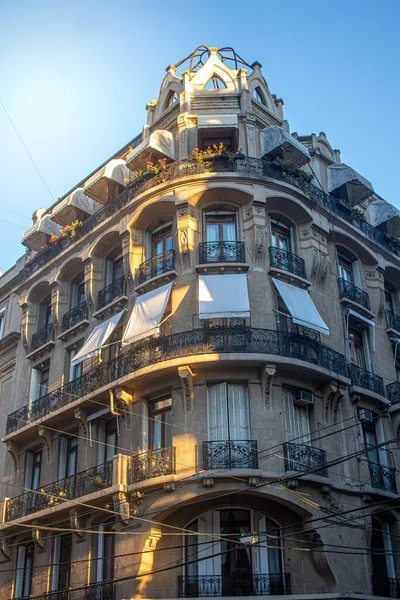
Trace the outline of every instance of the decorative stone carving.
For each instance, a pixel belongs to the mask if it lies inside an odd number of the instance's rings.
[[[338,382],[331,380],[318,390],[322,397],[322,401],[324,409],[324,417],[326,422],[332,421],[336,424],[338,407],[341,399],[343,398],[345,391],[345,386],[340,385]]]
[[[39,529],[32,529],[32,538],[35,544],[39,549],[44,550],[45,548],[46,539],[44,536],[44,531]]]
[[[125,525],[129,522],[131,514],[131,507],[127,497],[126,493],[122,492],[118,492],[113,495],[113,503],[114,511],[118,513],[118,517],[120,521],[122,521]]]
[[[193,409],[194,399],[193,372],[191,370],[189,366],[178,367],[178,374],[181,380],[184,402],[184,413],[192,412]]]
[[[131,516],[139,516],[140,512],[140,508],[143,503],[143,499],[144,495],[142,492],[138,491],[131,493],[130,500],[130,512]]]
[[[265,364],[264,367],[261,380],[262,384],[262,396],[264,399],[264,404],[266,409],[270,409],[270,400],[272,381],[273,377],[276,373],[276,365],[272,364]]]
[[[77,509],[73,508],[74,509],[70,509],[69,516],[70,526],[74,531],[74,532],[77,537],[82,539],[84,536],[84,530],[86,527],[86,519],[79,515]]]
[[[0,539],[0,551],[1,555],[7,560],[10,560],[12,555],[12,548],[7,545],[7,540],[6,536],[2,535]]]
[[[47,462],[49,465],[52,461],[52,443],[51,432],[43,427],[39,427],[38,430],[38,435],[43,439],[43,443],[45,447],[47,456]]]
[[[255,234],[255,265],[258,267],[262,266],[264,253],[264,246],[265,228],[262,226],[257,226]]]
[[[18,475],[17,474],[18,468],[18,462],[20,447],[20,445],[13,441],[8,441],[6,444],[7,451],[8,451],[13,461],[14,472],[14,476]]]
[[[78,421],[79,425],[79,429],[83,436],[83,437],[88,438],[88,428],[87,415],[85,411],[81,408],[79,407],[74,409],[74,416]]]

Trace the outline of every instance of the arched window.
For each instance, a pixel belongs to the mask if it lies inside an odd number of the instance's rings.
[[[167,98],[166,105],[167,108],[178,102],[178,96],[177,92],[173,91],[171,91]]]
[[[203,89],[223,89],[227,87],[225,83],[218,75],[214,74],[208,81],[205,85]]]
[[[259,87],[256,87],[253,91],[253,96],[256,100],[262,104],[265,104],[261,90]]]
[[[185,552],[188,562],[193,555],[205,559],[186,566],[183,584],[186,588],[184,596],[244,596],[278,594],[286,593],[286,580],[282,571],[282,560],[280,546],[278,525],[258,511],[234,507],[230,507],[204,513],[188,525],[188,529],[199,533],[187,536]],[[242,540],[248,538],[254,532],[259,532],[259,540],[262,544],[244,546]],[[225,540],[211,539],[207,534],[226,536]],[[209,549],[211,540],[213,549]]]

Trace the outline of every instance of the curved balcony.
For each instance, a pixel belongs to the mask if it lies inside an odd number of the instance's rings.
[[[135,273],[135,286],[138,286],[154,278],[165,274],[174,270],[175,250],[170,250],[163,253],[161,253],[139,265]]]
[[[201,264],[230,262],[239,263],[245,263],[245,253],[244,242],[238,241],[216,241],[214,242],[205,242],[199,243],[199,263]]]
[[[338,279],[339,287],[339,295],[341,300],[349,300],[354,303],[365,309],[366,311],[370,312],[370,302],[368,293],[349,282],[341,278]]]
[[[351,215],[352,210],[342,202],[313,184],[303,181],[289,173],[279,165],[262,159],[245,157],[238,160],[231,160],[221,157],[217,157],[199,164],[192,160],[179,161],[169,164],[166,169],[159,175],[138,178],[116,198],[89,217],[77,231],[75,236],[70,238],[61,238],[58,242],[39,252],[25,266],[19,273],[21,283],[59,254],[67,247],[85,235],[110,216],[115,213],[141,193],[155,186],[187,176],[219,172],[239,173],[261,177],[266,177],[287,183],[298,188],[317,205],[328,211],[332,212],[359,229],[372,241],[400,256],[400,250],[379,230],[365,221],[355,222]]]
[[[112,485],[113,465],[113,460],[101,465],[97,466],[77,474],[38,488],[38,492],[30,491],[18,496],[6,500],[5,519],[6,522],[61,504],[66,500],[78,498],[98,491]]]
[[[290,575],[285,573],[253,574],[245,574],[222,575],[188,576],[178,576],[178,598],[225,597],[282,595],[285,594],[290,594]]]
[[[110,304],[119,298],[125,295],[126,291],[126,282],[125,277],[121,277],[104,288],[98,292],[98,309],[101,309]]]
[[[63,315],[62,320],[62,325],[61,329],[63,333],[64,332],[74,327],[88,318],[88,306],[86,300],[81,303]]]
[[[171,446],[169,447],[154,449],[144,452],[132,457],[131,468],[131,483],[135,483],[157,477],[171,474],[175,474],[176,470],[175,452],[175,448]]]
[[[279,248],[273,247],[271,246],[269,249],[270,263],[271,267],[289,272],[301,278],[306,279],[306,275],[305,262],[302,258],[292,253]]]
[[[377,463],[373,463],[369,462],[369,468],[371,479],[371,484],[374,488],[395,493],[397,492],[397,489],[395,473],[395,469],[388,466],[382,465]]]
[[[385,397],[385,392],[384,385],[382,377],[375,374],[353,364],[349,362],[348,366],[349,376],[351,380],[352,385],[372,392],[381,396]]]
[[[8,416],[6,435],[44,416],[48,415],[73,401],[114,382],[120,378],[131,374],[143,367],[162,362],[171,359],[193,355],[235,353],[267,354],[286,357],[307,362],[347,378],[346,359],[342,354],[314,340],[301,336],[296,333],[246,327],[221,327],[217,329],[201,328],[157,338],[149,338],[131,346],[126,352],[88,372],[82,376],[51,392],[45,396],[19,409]]]
[[[317,471],[313,471],[313,475],[318,475],[322,477],[328,477],[328,471],[326,467],[327,457],[326,451],[318,448],[312,447],[306,444],[286,443],[283,445],[285,464],[285,470],[289,471],[306,472],[311,469],[321,466],[321,469]]]
[[[54,335],[55,331],[54,326],[52,323],[33,334],[32,336],[31,343],[31,351],[37,350],[37,349],[54,340]]]
[[[400,402],[400,384],[399,380],[394,382],[386,385],[386,391],[387,397],[391,404],[396,404]]]
[[[203,442],[203,467],[205,470],[224,469],[258,469],[258,463],[257,442],[253,440],[249,440],[223,441],[207,441]]]
[[[386,309],[385,313],[388,330],[391,330],[395,332],[400,332],[400,316],[393,312]]]

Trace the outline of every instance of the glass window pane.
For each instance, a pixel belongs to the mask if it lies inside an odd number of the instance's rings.
[[[150,435],[151,443],[151,449],[158,449],[162,447],[162,419],[161,414],[153,415],[150,425],[150,429],[151,437]]]

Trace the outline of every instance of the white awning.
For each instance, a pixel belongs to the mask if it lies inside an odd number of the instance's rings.
[[[199,115],[197,119],[198,128],[209,128],[238,127],[238,119],[237,114],[221,114],[217,115]]]
[[[333,164],[327,168],[328,192],[339,195],[339,197],[348,201],[351,206],[355,206],[371,196],[374,192],[372,184],[353,169],[344,163],[337,164]]]
[[[38,219],[24,234],[22,240],[23,245],[38,252],[42,246],[46,244],[49,235],[58,235],[61,228],[58,224],[54,223],[49,214],[45,214],[42,218]]]
[[[125,331],[122,340],[122,345],[127,345],[131,343],[158,333],[158,328],[162,320],[168,301],[171,292],[172,282],[161,287],[148,292],[137,298],[131,314]]]
[[[260,137],[261,157],[268,155],[273,158],[278,156],[285,160],[286,163],[292,166],[300,166],[310,161],[310,155],[308,149],[300,142],[282,128],[277,126],[269,126],[260,131]]]
[[[71,361],[71,364],[79,363],[93,356],[98,355],[101,351],[102,347],[107,341],[117,326],[125,311],[124,309],[99,325],[95,327],[82,347]]]
[[[272,278],[276,288],[283,300],[286,306],[289,311],[294,323],[317,331],[325,335],[329,335],[329,329],[321,317],[310,296],[307,291],[282,281]]]
[[[353,311],[352,309],[348,309],[348,315],[353,316],[353,317],[366,323],[370,326],[374,327],[375,325],[374,321],[362,315],[357,312]]]
[[[80,210],[89,215],[91,215],[102,207],[102,205],[98,203],[84,193],[84,188],[77,188],[57,205],[53,208],[51,215],[51,219],[60,225],[67,225],[72,223],[76,218],[76,209]]]
[[[175,160],[175,155],[174,138],[171,132],[164,130],[156,130],[147,138],[134,148],[130,152],[127,157],[126,162],[127,167],[132,170],[138,170],[145,167],[147,161],[156,162],[157,160],[165,158]]]
[[[250,308],[247,281],[247,276],[244,274],[226,274],[220,275],[199,276],[199,319],[227,318],[246,317],[250,317]]]

